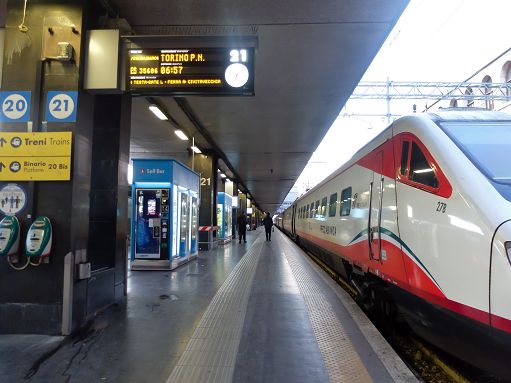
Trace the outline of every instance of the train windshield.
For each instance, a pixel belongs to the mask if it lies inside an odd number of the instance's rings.
[[[510,157],[511,149],[511,122],[507,121],[491,122],[473,121],[453,122],[440,122],[441,127],[453,140],[474,164],[477,167],[489,178],[495,182],[511,184],[511,168],[505,159]]]

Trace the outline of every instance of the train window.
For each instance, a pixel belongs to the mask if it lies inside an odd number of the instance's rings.
[[[306,207],[305,218],[309,218],[309,206],[307,203]]]
[[[313,201],[310,205],[310,218],[314,218],[314,203]]]
[[[417,144],[413,141],[412,145],[410,162],[409,179],[412,181],[435,188],[439,187],[438,186],[438,180],[435,174],[434,170],[430,165],[425,156]]]
[[[353,188],[349,187],[341,191],[341,203],[340,216],[348,216],[350,215],[351,207],[351,203],[352,189]]]
[[[337,193],[335,193],[330,196],[329,205],[329,217],[334,217],[336,213],[337,201]]]
[[[298,219],[301,219],[302,210],[301,212],[302,209],[301,206],[298,210]]]
[[[324,197],[321,202],[321,209],[320,213],[322,218],[325,218],[326,216],[327,198],[328,197]]]
[[[318,199],[315,204],[315,218],[319,218],[318,217],[320,213],[319,208],[320,202]]]
[[[408,163],[409,145],[409,141],[403,141],[402,146],[401,160],[400,171],[400,175],[406,176],[406,173]]]

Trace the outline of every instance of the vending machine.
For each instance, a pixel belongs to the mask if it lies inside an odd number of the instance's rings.
[[[168,227],[169,229],[169,188],[154,189],[144,188],[136,188],[136,205],[135,252],[134,259],[168,259],[167,253],[169,246]]]
[[[198,227],[199,175],[178,161],[165,159],[133,159],[132,210],[131,233],[131,270],[171,270],[188,261],[197,255],[198,251],[197,241],[198,235]]]
[[[232,196],[224,192],[219,192],[217,196],[217,223],[219,227],[218,234],[219,239],[221,243],[226,243],[232,240]]]

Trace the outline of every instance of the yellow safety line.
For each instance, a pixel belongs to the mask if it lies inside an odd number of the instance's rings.
[[[470,383],[466,378],[449,366],[444,362],[433,352],[425,347],[423,344],[416,340],[413,340],[416,346],[435,364],[444,371],[444,373],[450,377],[455,383]],[[353,296],[358,296],[357,291],[351,286],[340,276],[332,269],[315,255],[309,251],[305,252],[325,271],[331,276],[331,278],[338,282],[342,285],[344,289],[349,291]]]

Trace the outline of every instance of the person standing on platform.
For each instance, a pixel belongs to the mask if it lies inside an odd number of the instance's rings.
[[[246,243],[246,230],[247,220],[245,214],[240,214],[240,215],[237,220],[238,232],[239,238],[239,242],[240,244],[243,238],[244,243]]]
[[[270,216],[269,212],[265,212],[265,215],[263,220],[263,224],[265,228],[266,237],[266,241],[271,241],[271,231],[273,224],[272,220]]]

